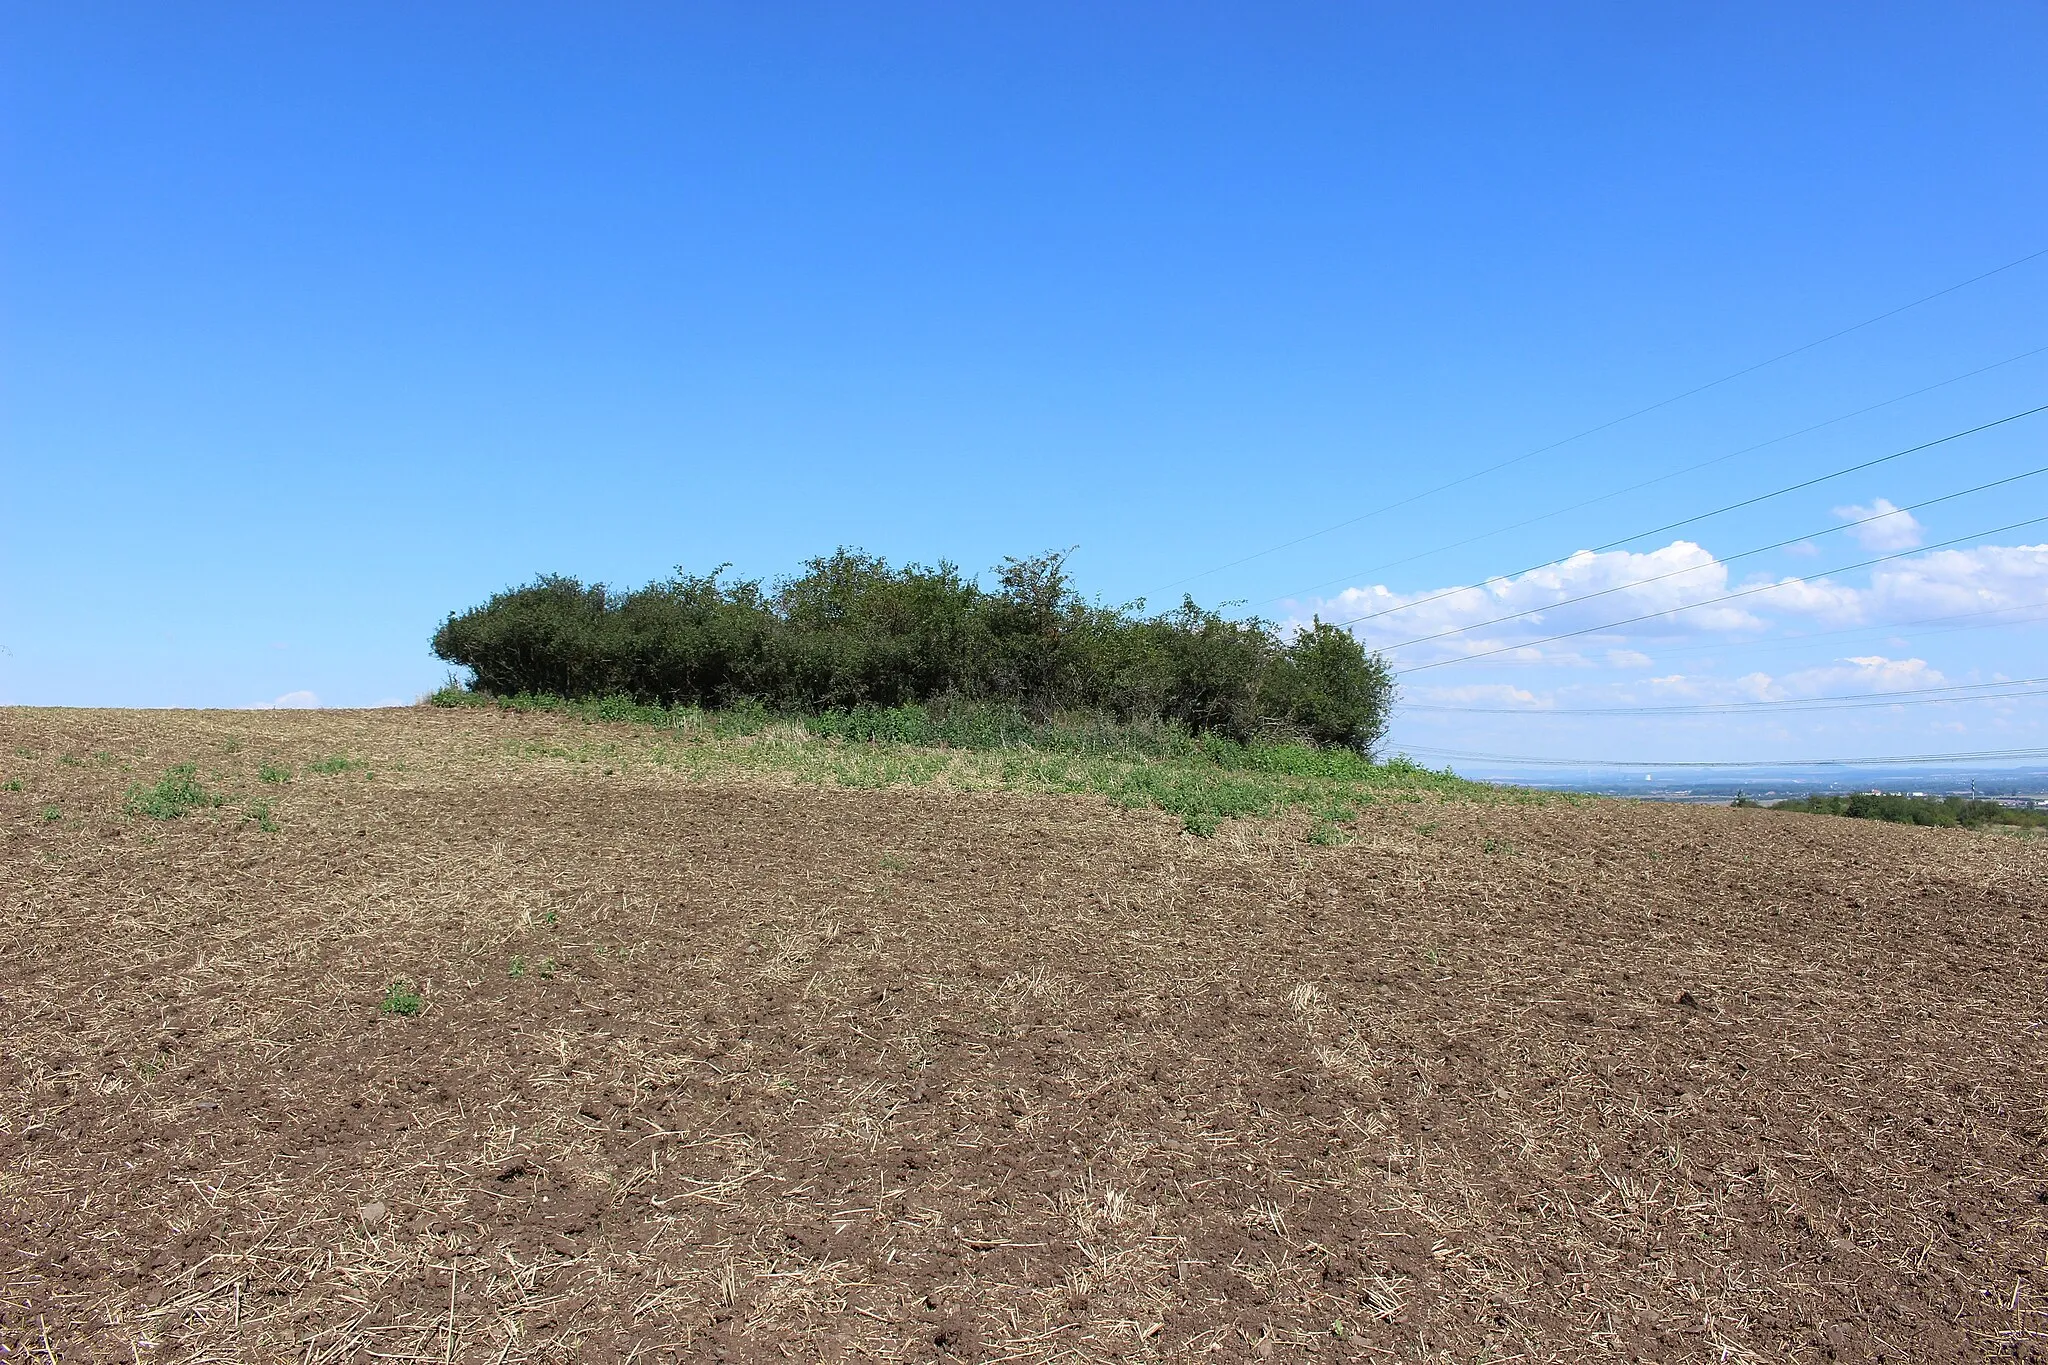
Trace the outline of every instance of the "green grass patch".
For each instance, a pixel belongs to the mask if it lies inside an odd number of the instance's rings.
[[[307,765],[308,771],[326,775],[336,775],[367,766],[364,762],[337,755],[315,760]]]
[[[45,822],[55,822],[62,818],[61,809],[55,805],[46,805],[40,812],[41,819]]]
[[[191,810],[209,808],[223,804],[224,798],[208,792],[197,780],[195,764],[173,765],[154,786],[135,785],[129,789],[126,805],[129,814],[166,821],[179,818]]]
[[[1125,807],[1157,809],[1180,818],[1184,830],[1201,837],[1215,833],[1224,821],[1303,808],[1312,816],[1315,843],[1347,843],[1346,825],[1365,807],[1389,801],[1460,800],[1539,802],[1552,798],[1540,793],[1473,783],[1398,757],[1379,763],[1356,751],[1314,747],[1298,742],[1244,743],[1159,722],[1126,723],[1087,713],[1062,713],[1034,722],[1011,708],[980,705],[912,706],[780,718],[752,706],[729,712],[645,706],[620,698],[580,702],[539,695],[494,698],[450,688],[431,699],[436,705],[555,715],[614,728],[605,740],[577,741],[567,736],[506,738],[501,748],[510,757],[629,767],[637,761],[706,778],[739,772],[775,773],[816,785],[860,789],[907,786],[1098,795]]]
[[[277,785],[289,783],[293,774],[289,767],[271,763],[266,761],[259,764],[257,772],[258,779],[263,783]]]

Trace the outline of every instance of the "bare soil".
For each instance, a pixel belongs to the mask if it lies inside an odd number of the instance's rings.
[[[1200,840],[1173,818],[1082,798],[906,789],[857,791],[507,755],[505,741],[574,722],[424,711],[304,714],[1,711],[0,893],[0,1361],[1249,1360],[2048,1360],[2048,840],[1756,812],[1590,802],[1383,802],[1364,811],[1349,845],[1313,845],[1306,816],[1232,823]],[[165,822],[123,814],[123,793],[185,760],[230,803]],[[381,1011],[393,982],[417,987],[418,1015]],[[305,765],[344,752],[368,765],[325,775]],[[258,783],[259,760],[291,766],[289,784]]]

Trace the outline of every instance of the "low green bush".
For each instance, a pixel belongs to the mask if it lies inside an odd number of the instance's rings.
[[[1229,619],[1191,601],[1162,615],[1086,602],[1075,589],[1060,553],[1004,562],[988,590],[950,564],[894,567],[878,557],[843,549],[807,563],[802,574],[774,585],[683,573],[626,593],[552,574],[447,618],[432,638],[436,655],[470,670],[468,690],[492,698],[559,698],[596,707],[598,719],[637,719],[684,710],[805,716],[820,735],[978,748],[1017,744],[1085,750],[1093,743],[1125,749],[1149,726],[1156,743],[1177,751],[1191,735],[1369,752],[1385,733],[1393,698],[1391,672],[1348,633],[1319,621],[1290,636],[1263,619]],[[432,700],[463,705],[466,689],[451,685]]]

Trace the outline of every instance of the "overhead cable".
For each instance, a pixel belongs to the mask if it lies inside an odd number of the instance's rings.
[[[1330,579],[1265,600],[1262,605],[1291,601],[1332,585],[1349,582],[1588,508],[1825,428],[2048,351],[2048,346],[2042,346],[1888,399],[1793,431],[1553,510],[1468,537]],[[1638,534],[1599,548],[1610,548],[1649,533]]]
[[[1396,650],[1555,610],[1563,607],[1720,566],[1823,536],[1879,521],[2047,473],[2048,465],[1900,508],[1894,508],[1859,519],[1800,534],[1776,542],[1648,577],[1615,585],[1519,611],[1381,647]],[[1332,624],[1343,628],[1371,618],[1354,618]]]
[[[1235,567],[1400,508],[1463,485],[1713,389],[2010,270],[2048,254],[2048,248],[2041,248],[1964,280],[1676,394],[1474,472],[1322,528],[1164,585],[1160,592]]]
[[[2020,748],[1937,754],[1896,755],[1847,759],[1835,758],[1747,760],[1679,761],[1660,760],[1636,761],[1576,758],[1552,758],[1484,753],[1425,747],[1408,747],[1401,753],[1506,765],[1566,768],[1584,767],[1624,769],[1739,769],[1856,767],[2002,761],[2048,757],[2048,748]]]
[[[1957,432],[1710,510],[1612,540],[1579,553],[1601,553],[1634,541],[1751,506],[2007,424],[2048,410],[2047,403]],[[1354,625],[1482,587],[1483,583],[1451,587],[1413,600],[1333,623],[1340,626]],[[1490,576],[1484,583],[1512,578],[1565,561],[1554,558],[1509,573]]]
[[[1469,662],[1506,652],[1615,629],[1620,627],[1784,588],[1786,583],[1777,582],[1757,585],[1697,602],[1660,610],[1621,620],[1467,654],[1396,670],[1397,676],[1452,664]],[[1829,572],[1846,572],[1938,549],[2048,521],[2047,515],[2008,524],[1930,545],[1876,557],[1857,563],[1838,567]]]
[[[2048,602],[2034,602],[1879,625],[1850,627],[1826,631],[1804,632],[1751,640],[1713,640],[1684,645],[1656,646],[1657,658],[1738,649],[1754,653],[1779,651],[1816,640],[1868,635],[1887,635],[1909,640],[1962,631],[1999,628],[2048,621]],[[2038,613],[2002,621],[1987,621],[1972,625],[1943,625],[1941,629],[1919,630],[1913,628],[2023,611]],[[1520,660],[1500,660],[1498,666],[1508,666],[1525,662]]]
[[[1478,707],[1409,703],[1403,705],[1403,711],[1454,714],[1504,714],[1524,716],[1694,715],[1734,715],[1767,711],[1799,711],[2004,700],[2015,697],[2048,696],[2048,676],[1984,683],[1798,698],[1777,698],[1727,702],[1593,707]],[[1992,689],[2033,689],[1998,692]]]

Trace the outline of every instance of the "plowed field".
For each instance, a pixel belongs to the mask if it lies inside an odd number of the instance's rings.
[[[562,757],[582,723],[478,713],[1,712],[0,993],[0,1361],[1249,1360],[2048,1360],[2048,840],[1765,813],[1587,802],[1379,801],[1337,847],[1310,842],[1307,815],[1235,820],[1198,839],[1175,818],[1082,796],[808,785],[787,777]],[[219,803],[164,820],[127,810],[128,793],[184,761]]]

